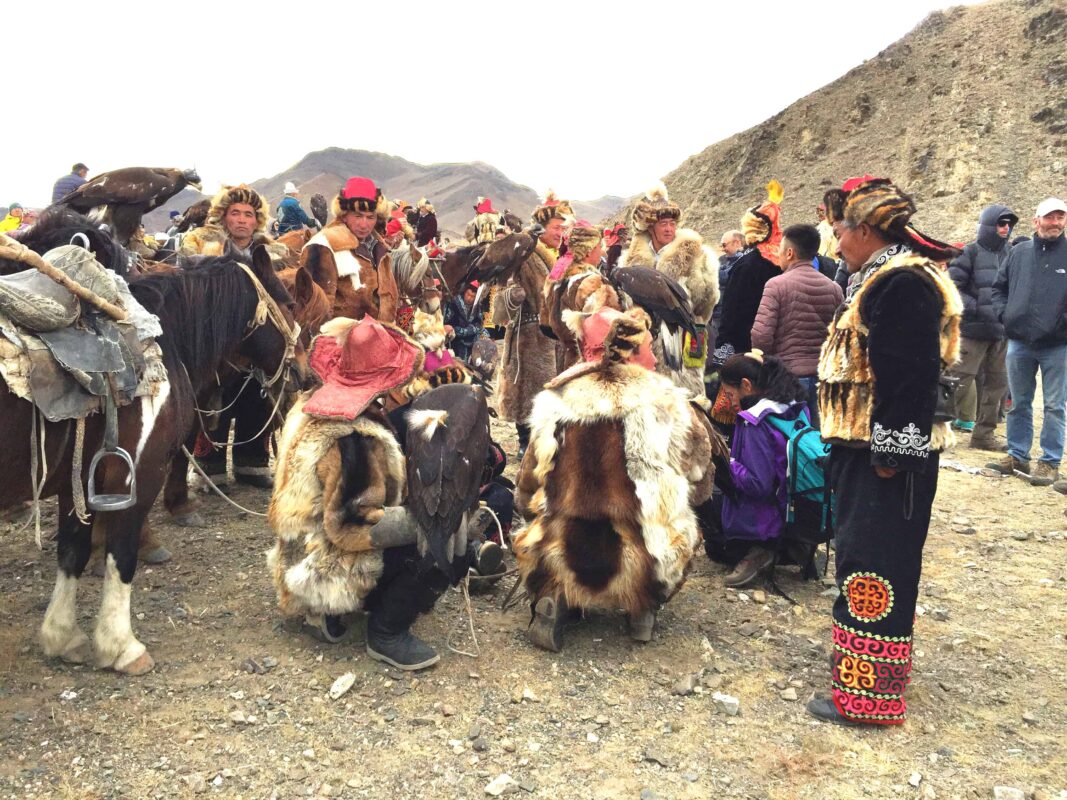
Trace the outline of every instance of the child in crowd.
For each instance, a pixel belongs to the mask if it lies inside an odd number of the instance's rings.
[[[801,414],[807,415],[806,390],[778,359],[754,350],[730,357],[719,372],[723,391],[737,415],[728,474],[723,476],[724,490],[721,519],[723,560],[732,561],[740,554],[744,554],[725,578],[725,586],[735,588],[747,585],[774,566],[778,541],[784,531],[788,501],[786,436],[766,421],[773,415],[792,422]]]

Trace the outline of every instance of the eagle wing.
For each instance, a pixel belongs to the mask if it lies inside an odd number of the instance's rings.
[[[408,426],[406,449],[408,484],[408,508],[419,524],[419,549],[424,558],[434,564],[454,581],[462,577],[454,574],[453,562],[466,548],[465,515],[477,506],[483,469],[490,441],[488,409],[485,395],[479,388],[463,384],[449,384],[432,390],[416,399],[407,414]]]
[[[328,211],[329,207],[325,197],[320,193],[315,193],[310,200],[310,207],[313,215],[320,225],[325,226],[328,220]]]
[[[653,319],[653,329],[658,335],[663,351],[665,363],[672,369],[680,369],[682,365],[683,332],[687,332],[694,336],[698,334],[688,293],[678,282],[657,270],[645,267],[626,267],[613,270],[610,279],[617,289],[629,296],[635,304],[644,309]]]
[[[63,198],[59,202],[84,213],[98,206],[119,204],[144,206],[144,211],[149,211],[161,205],[185,186],[181,170],[166,168],[131,167],[106,172],[96,176]]]

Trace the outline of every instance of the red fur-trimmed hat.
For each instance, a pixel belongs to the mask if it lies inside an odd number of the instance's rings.
[[[496,213],[492,206],[492,202],[490,198],[484,197],[479,197],[475,206],[475,210],[476,214],[491,213]]]

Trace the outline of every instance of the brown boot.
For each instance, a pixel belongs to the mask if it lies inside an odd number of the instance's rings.
[[[567,615],[567,606],[561,599],[545,596],[539,599],[534,608],[534,618],[528,630],[528,636],[531,642],[540,648],[554,652],[560,652],[563,646],[562,633]]]
[[[1031,485],[1042,487],[1052,485],[1059,477],[1059,465],[1044,461],[1039,461],[1030,478]]]
[[[1007,455],[998,461],[986,463],[986,468],[993,470],[1007,476],[1011,476],[1020,473],[1027,476],[1030,474],[1031,465],[1029,461],[1022,461],[1009,455]]]
[[[982,435],[974,434],[971,438],[968,446],[973,449],[977,449],[995,452],[1007,452],[1007,442],[1002,438],[992,434],[988,435]]]
[[[752,547],[745,556],[724,579],[724,585],[729,588],[742,588],[773,567],[774,563],[774,554],[765,548],[757,545]]]

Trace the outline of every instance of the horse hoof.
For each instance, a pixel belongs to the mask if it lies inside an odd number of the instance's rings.
[[[171,560],[172,556],[171,552],[162,545],[159,545],[146,552],[139,554],[139,560],[144,564],[155,565],[165,563]]]
[[[128,664],[120,667],[116,665],[115,671],[134,677],[145,675],[153,669],[155,665],[154,660],[146,650],[137,658]]]
[[[184,527],[203,528],[208,526],[206,520],[200,512],[192,511],[184,514],[174,515],[171,519],[172,523],[180,527]]]

